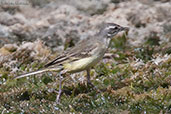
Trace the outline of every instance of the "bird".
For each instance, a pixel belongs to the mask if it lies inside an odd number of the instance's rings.
[[[56,102],[59,102],[62,91],[62,82],[63,76],[64,76],[69,73],[74,73],[84,71],[88,72],[87,73],[87,84],[94,85],[91,83],[90,76],[90,72],[91,68],[95,66],[103,57],[109,46],[110,42],[111,39],[120,32],[123,31],[128,31],[129,29],[128,27],[124,27],[119,25],[115,23],[103,23],[100,28],[99,33],[98,31],[95,35],[83,40],[82,40],[75,45],[75,47],[70,48],[64,51],[63,52],[63,53],[59,55],[53,60],[47,63],[42,69],[24,74],[14,77],[14,79],[18,79],[20,78],[38,74],[48,72],[58,72],[59,80],[59,87],[58,94],[56,100]]]

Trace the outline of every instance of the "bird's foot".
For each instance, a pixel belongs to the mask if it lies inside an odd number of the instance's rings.
[[[92,87],[92,88],[98,92],[101,92],[100,88],[99,90],[94,84],[93,85],[91,81],[87,81],[87,85]]]
[[[62,90],[60,89],[59,89],[58,94],[56,98],[56,103],[59,104],[60,104],[60,99],[62,94]]]

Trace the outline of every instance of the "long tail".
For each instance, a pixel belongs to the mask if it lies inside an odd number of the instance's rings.
[[[62,70],[63,69],[59,67],[57,68],[48,68],[44,69],[31,72],[24,74],[14,77],[14,79],[17,79],[30,76],[43,73],[46,72],[52,71],[53,72],[58,72]]]

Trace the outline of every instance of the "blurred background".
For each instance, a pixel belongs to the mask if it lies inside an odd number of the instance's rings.
[[[11,0],[4,2],[1,0],[0,15],[0,44],[1,48],[4,44],[8,44],[15,43],[20,44],[24,41],[34,41],[38,39],[45,41],[46,45],[50,47],[55,50],[58,46],[62,46],[66,41],[73,41],[74,44],[80,40],[85,38],[96,33],[98,29],[97,26],[104,22],[113,22],[121,25],[130,27],[130,31],[128,34],[129,39],[128,40],[129,45],[134,46],[138,46],[143,45],[146,41],[150,40],[154,40],[154,43],[159,44],[163,42],[170,42],[171,40],[170,34],[171,26],[171,5],[170,0],[55,0]]]
[[[132,113],[171,113],[171,0],[0,0],[0,99],[2,99],[0,110],[2,112],[23,112],[30,113],[42,111],[42,113],[58,112],[89,112],[93,113],[94,111],[108,113],[113,111],[116,113],[121,112],[125,114]],[[54,58],[64,50],[75,45],[79,41],[97,33],[100,25],[105,22],[116,23],[130,28],[129,32],[125,34],[119,34],[117,39],[112,40],[110,48],[104,58],[102,63],[96,66],[92,73],[92,78],[93,82],[98,88],[105,89],[104,93],[94,93],[91,89],[87,89],[84,84],[84,73],[73,74],[72,80],[66,82],[65,88],[66,92],[62,100],[62,104],[56,109],[52,108],[56,93],[49,91],[53,88],[58,89],[55,84],[55,79],[50,75],[46,74],[39,78],[31,77],[28,81],[24,80],[15,82],[7,81],[13,76],[42,68],[45,63]],[[72,94],[67,91],[75,91]],[[96,97],[92,96],[96,94]]]

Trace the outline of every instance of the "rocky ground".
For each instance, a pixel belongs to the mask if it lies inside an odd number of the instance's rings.
[[[36,113],[40,112],[43,113],[57,113],[68,112],[79,113],[83,112],[98,113],[119,113],[171,113],[171,27],[171,0],[59,0],[55,1],[47,0],[29,0],[29,2],[25,0],[23,5],[19,2],[13,5],[7,4],[0,5],[0,100],[0,111],[4,113]],[[104,22],[113,22],[130,28],[128,33],[118,35],[116,39],[112,40],[110,47],[102,62],[97,65],[91,72],[93,84],[103,92],[97,92],[85,84],[84,78],[85,72],[75,74],[65,81],[64,92],[62,97],[62,101],[60,105],[54,105],[56,94],[53,90],[58,90],[58,80],[50,73],[44,74],[39,77],[35,76],[18,80],[12,80],[13,76],[42,68],[44,64],[59,54],[64,50],[73,46],[79,41],[87,38],[96,33],[99,27]]]

